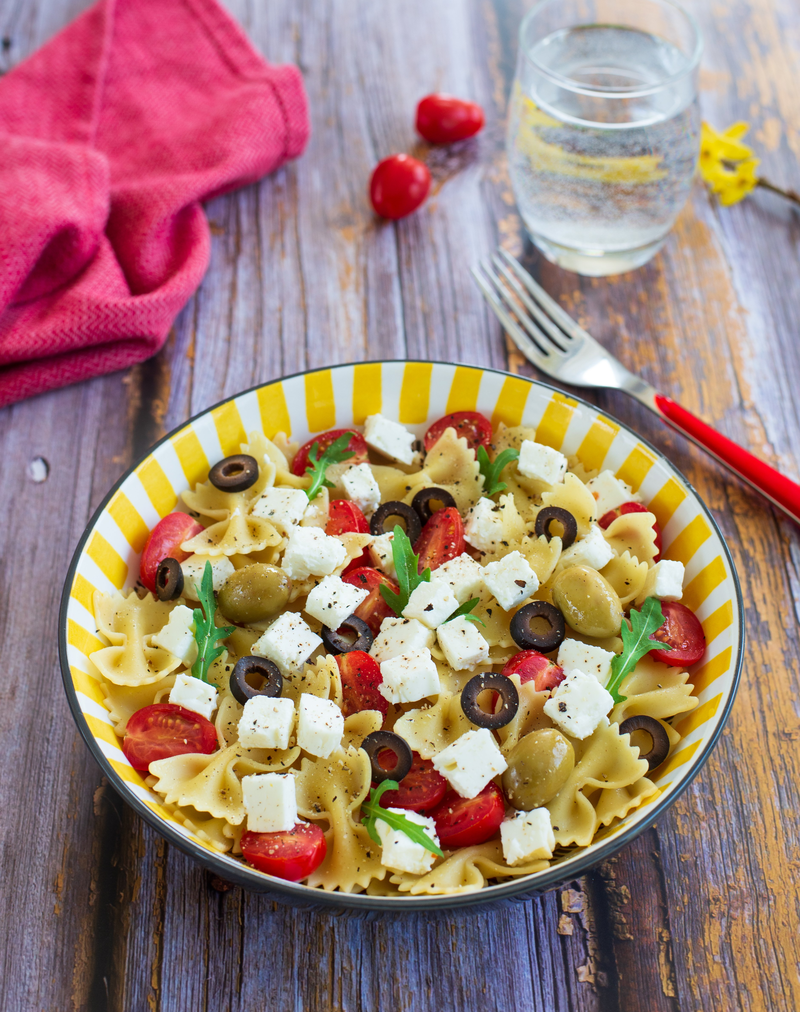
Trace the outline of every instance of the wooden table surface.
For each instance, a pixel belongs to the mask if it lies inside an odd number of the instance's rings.
[[[799,211],[763,191],[732,208],[719,208],[699,184],[662,253],[640,271],[610,280],[578,278],[543,261],[526,244],[511,194],[503,148],[505,106],[513,73],[521,0],[315,0],[226,0],[258,48],[272,61],[298,63],[305,77],[315,133],[304,156],[266,180],[207,206],[214,238],[210,270],[158,357],[141,366],[0,411],[3,476],[0,733],[5,759],[0,785],[2,887],[0,1008],[22,1012],[80,1009],[178,1012],[459,1009],[691,1012],[800,1009],[800,721],[797,620],[800,607],[799,530],[623,395],[588,395],[665,451],[709,504],[730,544],[743,585],[748,643],[742,686],[728,726],[700,776],[655,827],[588,875],[536,898],[465,912],[390,916],[291,908],[237,889],[219,893],[205,873],[143,824],[108,788],[69,716],[56,657],[57,606],[69,559],[88,518],[111,484],[161,434],[212,403],[251,385],[313,366],[383,357],[430,357],[532,372],[508,347],[472,283],[467,269],[499,241],[518,252],[562,304],[634,370],[797,480],[800,467]],[[747,118],[769,179],[786,186],[800,183],[800,10],[794,0],[690,0],[707,40],[701,81],[704,117],[719,126]],[[379,158],[403,149],[423,156],[434,172],[434,193],[422,211],[397,225],[375,221],[364,197],[370,169]],[[419,96],[443,89],[480,101],[488,113],[485,133],[458,151],[430,150],[414,139],[413,112]],[[11,68],[87,6],[84,0],[0,0],[0,72]],[[38,457],[50,464],[46,481],[29,465]]]

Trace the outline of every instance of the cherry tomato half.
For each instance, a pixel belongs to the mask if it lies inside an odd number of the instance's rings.
[[[533,680],[536,691],[548,691],[558,686],[566,677],[564,670],[541,653],[535,650],[523,650],[516,654],[507,661],[501,673],[509,677],[514,674],[519,676],[522,685]]]
[[[369,595],[353,613],[358,617],[365,621],[374,635],[379,634],[381,622],[388,617],[395,617],[394,613],[384,600],[379,589],[382,583],[395,593],[399,593],[399,586],[387,576],[376,569],[364,566],[346,573],[342,576],[343,581],[357,587],[369,590]]]
[[[267,833],[245,832],[241,838],[241,850],[246,861],[260,871],[288,881],[299,881],[309,876],[324,860],[327,850],[326,840],[322,828],[312,823],[297,823],[290,831]]]
[[[181,563],[190,557],[190,553],[183,551],[179,546],[184,542],[189,540],[205,528],[186,513],[177,512],[169,514],[162,519],[151,532],[143,549],[140,566],[140,578],[143,585],[152,593],[156,592],[156,573],[159,565],[163,559],[170,557]]]
[[[399,808],[419,812],[434,808],[441,802],[447,791],[447,781],[435,770],[431,761],[422,758],[414,751],[411,769],[400,783],[398,790],[385,792],[380,798],[380,805],[385,808]]]
[[[448,414],[431,425],[424,436],[424,443],[426,452],[430,450],[442,436],[447,428],[455,428],[458,437],[466,438],[470,448],[475,453],[480,445],[488,446],[492,436],[492,429],[490,421],[480,413],[471,411],[462,411]]]
[[[672,647],[670,651],[662,650],[650,651],[647,656],[670,666],[689,666],[699,661],[705,652],[706,640],[701,624],[692,611],[679,602],[662,602],[662,611],[665,620],[663,625],[650,637]]]
[[[432,94],[423,98],[418,104],[416,114],[416,129],[425,140],[435,144],[450,144],[473,136],[481,130],[484,124],[484,113],[481,105],[444,94]]]
[[[380,693],[378,686],[382,683],[382,675],[377,661],[367,653],[362,651],[350,651],[336,656],[342,682],[343,704],[342,708],[345,717],[364,710],[379,710],[384,718],[388,712],[389,701]]]
[[[605,513],[598,521],[601,528],[606,529],[620,516],[635,513],[649,512],[648,508],[644,505],[640,503],[631,501]],[[660,527],[656,520],[652,524],[655,532],[655,542],[656,554],[654,557],[654,562],[658,562],[661,558],[662,546],[662,535]]]
[[[309,454],[313,447],[314,443],[318,444],[318,456],[343,434],[350,432],[352,437],[347,449],[353,452],[353,456],[347,459],[347,463],[354,466],[366,462],[368,454],[367,445],[362,435],[354,430],[346,429],[335,429],[323,433],[311,439],[299,449],[292,463],[291,469],[293,474],[299,476],[305,475],[309,462]]]
[[[184,754],[195,753],[210,754],[217,749],[217,735],[213,724],[201,715],[175,704],[159,703],[147,706],[135,712],[128,720],[125,736],[122,743],[122,750],[134,769],[147,770],[152,761]]]
[[[504,819],[505,803],[503,794],[494,783],[489,783],[477,796],[471,799],[463,798],[453,790],[449,790],[442,801],[429,815],[434,819],[439,840],[443,849],[453,849],[458,847],[473,846],[487,841],[496,833]]]
[[[419,557],[419,572],[423,573],[427,567],[433,571],[446,562],[461,555],[465,549],[463,522],[457,509],[450,507],[436,511],[428,520],[414,546],[414,551]]]
[[[395,154],[379,162],[372,174],[369,190],[371,204],[377,215],[395,221],[410,214],[423,203],[430,189],[431,177],[429,170],[422,162],[406,154]]]
[[[329,506],[329,518],[326,528],[326,534],[338,536],[344,533],[369,533],[369,524],[365,516],[354,502],[343,500],[332,500]]]

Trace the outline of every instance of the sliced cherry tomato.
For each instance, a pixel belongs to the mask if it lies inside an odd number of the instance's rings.
[[[423,98],[418,104],[416,114],[416,129],[425,140],[435,144],[449,144],[474,136],[484,127],[484,113],[481,105],[444,94],[432,94]]]
[[[191,555],[179,547],[184,542],[189,540],[205,528],[186,513],[177,512],[169,514],[162,519],[151,532],[143,549],[140,566],[140,578],[143,585],[154,594],[156,590],[156,573],[160,562],[169,557],[174,558],[178,562],[183,562]]]
[[[447,791],[447,781],[435,770],[431,761],[422,758],[416,753],[412,753],[413,759],[411,769],[400,783],[398,790],[384,792],[379,802],[382,807],[399,808],[419,812],[434,808],[442,801]]]
[[[689,666],[699,661],[705,652],[706,641],[701,623],[690,609],[678,602],[662,602],[662,612],[665,619],[664,624],[650,637],[672,647],[670,651],[662,650],[650,651],[647,656],[670,666]]]
[[[343,500],[332,500],[329,506],[329,518],[326,528],[326,534],[338,536],[344,533],[369,533],[369,524],[365,516],[354,502]]]
[[[384,718],[388,712],[389,701],[380,693],[378,686],[382,683],[382,675],[377,661],[367,653],[362,651],[350,651],[336,656],[342,682],[343,704],[343,712],[345,717],[364,710],[379,710]]]
[[[535,650],[523,650],[511,657],[502,670],[502,674],[508,676],[515,674],[519,676],[522,685],[533,680],[536,691],[548,691],[558,686],[566,677],[564,670],[541,653]]]
[[[122,750],[134,769],[147,770],[152,761],[184,754],[195,753],[210,754],[217,749],[217,737],[214,725],[201,715],[175,704],[159,703],[147,706],[135,712],[128,720],[125,736],[122,743]]]
[[[424,526],[421,533],[414,546],[414,551],[419,557],[419,572],[423,573],[426,568],[433,570],[462,554],[465,548],[463,522],[457,509],[450,507],[435,512]]]
[[[612,522],[620,516],[635,513],[649,512],[648,508],[644,505],[640,503],[631,501],[605,513],[598,521],[601,528],[606,529],[610,526]],[[655,532],[655,547],[657,551],[654,557],[654,562],[658,562],[661,558],[662,546],[662,535],[660,527],[656,520],[652,524]]]
[[[404,154],[395,154],[379,162],[372,174],[369,190],[370,200],[375,211],[379,216],[393,220],[407,216],[417,209],[427,197],[431,183],[431,175],[426,165],[411,156]]]
[[[369,595],[353,613],[358,617],[365,621],[374,635],[379,633],[382,621],[388,617],[395,617],[395,614],[384,600],[379,589],[382,583],[395,593],[399,593],[399,586],[387,576],[376,569],[365,566],[345,573],[342,578],[344,582],[360,588],[369,590]]]
[[[431,425],[424,436],[424,443],[426,452],[430,450],[442,436],[447,428],[454,428],[458,436],[466,439],[470,448],[476,453],[479,446],[488,446],[492,436],[492,429],[490,421],[480,413],[471,411],[462,411],[448,414]]]
[[[473,846],[487,841],[496,833],[504,819],[505,803],[503,794],[494,783],[489,783],[477,796],[471,799],[463,798],[453,790],[449,790],[441,802],[429,815],[434,819],[439,840],[443,849],[453,849],[458,847]]]
[[[347,459],[347,464],[355,465],[366,462],[368,455],[368,448],[363,436],[354,430],[350,429],[335,429],[323,433],[311,439],[299,449],[292,463],[291,470],[294,475],[303,476],[309,463],[309,454],[315,442],[318,444],[318,457],[338,438],[349,431],[352,437],[347,449],[353,452],[353,456]]]
[[[312,823],[297,823],[290,831],[267,833],[245,832],[241,838],[242,854],[246,861],[260,871],[288,881],[299,881],[309,876],[322,862],[326,856],[327,846],[324,834],[320,827]]]

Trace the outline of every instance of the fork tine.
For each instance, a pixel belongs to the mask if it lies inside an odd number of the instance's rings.
[[[547,371],[547,358],[518,325],[515,319],[507,312],[491,287],[480,273],[473,267],[471,272],[489,305],[514,343],[523,355],[544,371]]]
[[[516,277],[500,259],[495,253],[492,257],[493,263],[510,285],[520,300],[539,324],[541,328],[547,332],[560,351],[566,352],[564,345],[570,341],[569,337],[565,335],[532,299],[522,287]]]
[[[493,284],[495,293],[515,317],[517,321],[527,332],[529,336],[542,354],[549,357],[561,349],[554,347],[534,321],[530,318],[513,298],[508,286],[504,284],[488,262],[483,262],[481,266],[485,274]]]
[[[570,338],[582,341],[594,341],[590,334],[577,324],[544,290],[532,277],[526,269],[519,263],[517,259],[500,246],[498,251],[506,260],[522,283],[541,306]]]

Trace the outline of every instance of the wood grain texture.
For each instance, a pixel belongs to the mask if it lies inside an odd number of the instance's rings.
[[[588,395],[662,448],[698,488],[728,537],[743,584],[748,641],[744,681],[729,726],[701,776],[654,828],[589,875],[545,895],[466,912],[388,916],[282,906],[267,897],[213,889],[208,876],[139,821],[103,782],[68,715],[55,658],[58,597],[71,553],[90,514],[114,479],[160,434],[217,400],[257,382],[320,364],[403,356],[453,359],[533,373],[506,344],[472,284],[467,269],[499,241],[520,254],[550,292],[630,367],[734,438],[798,478],[800,286],[796,284],[800,215],[761,191],[732,209],[715,206],[700,185],[661,254],[639,272],[608,280],[578,279],[543,261],[524,241],[503,158],[504,110],[513,70],[522,0],[409,0],[403,5],[351,0],[226,0],[265,57],[302,67],[315,131],[305,156],[257,185],[208,204],[214,242],[208,275],[177,321],[163,353],[138,368],[0,411],[6,517],[0,541],[0,632],[6,648],[5,676],[0,682],[0,735],[10,758],[0,782],[0,861],[5,906],[0,931],[0,1008],[10,1010],[257,1010],[274,1012],[448,1009],[666,1012],[793,1011],[800,1007],[800,849],[800,682],[797,623],[800,613],[799,532],[695,450],[618,393]],[[719,126],[747,118],[769,179],[796,188],[800,177],[799,10],[787,0],[691,0],[708,44],[701,77],[704,116]],[[396,225],[375,221],[366,201],[366,181],[375,160],[404,149],[426,159],[434,176],[434,193],[422,212]],[[430,149],[413,134],[413,107],[421,95],[437,89],[463,94],[485,105],[488,127],[478,139],[448,151]],[[85,0],[0,0],[0,72],[11,68],[85,7]],[[26,468],[39,455],[51,464],[46,482],[34,483]]]

